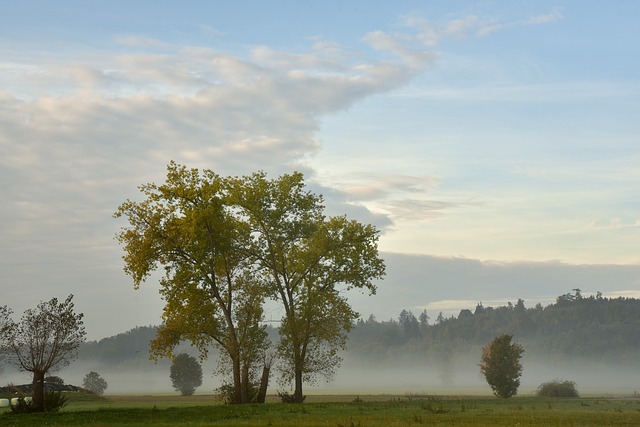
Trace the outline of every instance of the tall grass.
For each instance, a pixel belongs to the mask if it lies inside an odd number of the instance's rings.
[[[518,397],[510,399],[500,399],[489,397],[450,396],[446,397],[368,396],[360,395],[358,399],[335,401],[316,401],[303,404],[270,403],[259,405],[226,405],[214,402],[212,397],[207,401],[192,401],[189,407],[181,397],[154,400],[153,396],[142,397],[136,396],[108,399],[89,410],[86,402],[75,402],[71,399],[69,406],[57,414],[0,415],[0,426],[38,426],[42,425],[65,426],[115,426],[119,425],[136,426],[286,426],[391,426],[448,425],[465,426],[488,425],[494,426],[535,425],[565,426],[640,425],[640,401],[632,399],[570,399],[558,398],[551,400],[533,397]]]

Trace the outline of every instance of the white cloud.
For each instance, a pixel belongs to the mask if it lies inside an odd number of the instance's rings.
[[[560,10],[556,9],[547,14],[533,16],[523,21],[525,25],[536,25],[547,24],[555,22],[564,18]]]
[[[136,185],[163,179],[165,166],[171,159],[190,166],[210,168],[221,174],[245,174],[261,169],[274,174],[300,169],[313,176],[314,171],[306,165],[306,159],[321,147],[315,136],[322,116],[347,109],[358,100],[405,85],[433,59],[427,53],[411,49],[403,51],[400,44],[381,46],[389,56],[382,60],[346,49],[335,43],[316,40],[307,52],[294,53],[259,46],[240,53],[223,52],[208,48],[176,45],[135,35],[118,38],[115,50],[80,49],[77,44],[60,54],[34,51],[27,55],[15,48],[0,59],[0,82],[5,92],[0,95],[0,177],[3,181],[0,226],[3,244],[0,250],[0,281],[21,288],[29,288],[44,299],[75,288],[83,305],[88,304],[94,287],[112,289],[114,298],[132,291],[121,271],[120,250],[112,238],[119,225],[110,216],[124,199],[137,197]],[[389,218],[356,205],[337,190],[325,188],[335,206],[328,207],[386,226]],[[389,187],[400,186],[429,186],[428,179],[420,183],[390,182]],[[8,299],[20,308],[19,293]],[[125,284],[121,291],[114,288],[114,283]],[[25,299],[33,300],[33,294],[24,292]],[[47,287],[34,291],[44,283]]]

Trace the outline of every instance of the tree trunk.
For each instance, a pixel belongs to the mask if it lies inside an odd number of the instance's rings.
[[[302,393],[302,387],[303,383],[302,378],[302,369],[296,367],[295,370],[295,380],[294,399],[294,403],[303,403],[304,399],[304,397]]]
[[[232,361],[233,369],[234,391],[231,403],[238,404],[236,403],[241,403],[242,395],[242,382],[240,368],[240,362],[236,357]]]
[[[266,394],[268,386],[270,371],[270,366],[265,364],[263,368],[262,376],[261,378],[259,391],[257,397],[257,403],[265,403],[266,398]]]
[[[44,399],[44,382],[45,372],[35,371],[33,373],[33,380],[32,403],[32,407],[34,411],[39,412],[45,412]]]
[[[250,403],[250,395],[249,372],[249,368],[245,363],[242,367],[242,374],[241,403]]]

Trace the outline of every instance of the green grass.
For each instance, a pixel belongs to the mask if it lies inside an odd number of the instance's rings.
[[[439,396],[361,396],[361,402],[355,402],[355,396],[309,396],[307,402],[301,405],[282,404],[274,400],[262,405],[227,405],[214,401],[213,396],[112,396],[105,398],[73,396],[69,406],[59,413],[22,415],[0,414],[0,426],[115,426],[119,425],[132,426],[311,426],[353,427],[360,426],[483,426],[507,425],[572,426],[640,425],[640,400],[600,398],[551,399],[531,397],[518,397],[510,399],[500,399],[491,397]]]

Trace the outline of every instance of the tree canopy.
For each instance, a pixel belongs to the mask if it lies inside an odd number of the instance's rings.
[[[233,181],[236,206],[250,228],[251,243],[248,248],[251,258],[257,265],[272,298],[280,302],[285,313],[280,330],[281,338],[278,349],[282,382],[294,381],[294,402],[303,402],[302,381],[314,382],[319,374],[330,379],[341,362],[338,351],[344,347],[352,322],[359,316],[351,308],[341,291],[356,288],[364,289],[373,295],[376,289],[372,281],[384,277],[384,262],[378,255],[377,244],[379,233],[375,227],[361,224],[344,216],[326,218],[323,213],[324,209],[322,197],[306,191],[302,174],[285,175],[275,180],[268,180],[263,172]]]
[[[125,249],[125,269],[138,287],[161,265],[165,273],[161,281],[161,294],[166,302],[162,324],[152,345],[153,356],[170,356],[173,348],[182,340],[190,340],[205,356],[210,343],[218,345],[230,362],[234,388],[234,402],[249,402],[251,385],[268,344],[262,322],[264,301],[269,298],[281,302],[284,312],[278,348],[282,377],[285,381],[294,380],[296,400],[302,402],[302,380],[314,380],[317,374],[331,375],[339,363],[338,350],[344,347],[346,333],[357,316],[341,293],[344,289],[363,288],[374,294],[373,280],[384,276],[384,262],[378,257],[377,246],[378,232],[373,226],[360,224],[343,216],[324,218],[322,198],[306,190],[302,174],[294,173],[271,180],[262,172],[243,177],[221,177],[209,170],[190,169],[170,162],[165,184],[147,184],[139,187],[145,198],[142,202],[126,201],[118,209],[114,216],[127,218],[130,223],[116,236]]]

